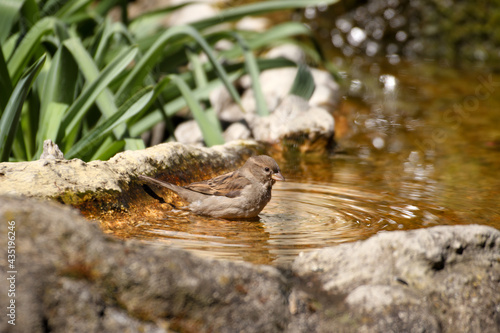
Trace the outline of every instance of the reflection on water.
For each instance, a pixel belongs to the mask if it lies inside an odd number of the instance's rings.
[[[273,199],[262,213],[258,221],[231,221],[200,217],[185,211],[172,211],[163,213],[158,217],[140,221],[133,226],[116,234],[123,237],[140,239],[150,244],[160,246],[175,246],[190,250],[199,254],[217,258],[248,261],[256,263],[282,263],[291,261],[301,251],[335,245],[340,243],[364,239],[382,230],[410,229],[446,223],[446,214],[451,214],[440,207],[415,200],[398,197],[391,193],[363,186],[368,180],[355,176],[363,173],[364,166],[354,159],[342,160],[343,168],[332,169],[338,157],[321,160],[305,161],[292,168],[284,169],[289,177],[287,182],[276,184],[273,190]],[[325,174],[332,178],[339,177],[339,183],[315,181],[314,178],[324,178]]]
[[[439,225],[476,223],[489,225],[500,229],[500,125],[500,99],[491,91],[487,97],[481,81],[490,74],[467,74],[450,70],[413,66],[390,71],[373,65],[362,73],[352,74],[348,95],[339,110],[347,119],[348,128],[338,130],[339,153],[331,156],[294,156],[276,157],[288,182],[275,184],[272,200],[261,214],[258,221],[229,221],[201,217],[182,211],[160,212],[153,217],[145,218],[123,227],[110,226],[109,230],[121,237],[139,239],[155,246],[178,246],[208,257],[277,264],[291,261],[299,252],[367,238],[380,231],[403,230]],[[491,77],[489,89],[500,89],[500,77]],[[483,94],[477,98],[476,91]]]

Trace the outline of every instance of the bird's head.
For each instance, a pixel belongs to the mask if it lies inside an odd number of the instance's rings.
[[[260,155],[249,158],[245,164],[242,168],[251,172],[252,176],[264,184],[268,183],[272,185],[277,181],[285,181],[285,179],[281,173],[280,169],[278,165],[274,159],[266,155]]]

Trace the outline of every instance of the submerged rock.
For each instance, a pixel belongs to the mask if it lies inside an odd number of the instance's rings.
[[[183,250],[128,240],[122,241],[104,235],[96,225],[83,219],[76,210],[51,202],[42,202],[32,199],[0,196],[0,218],[4,221],[15,221],[16,239],[16,310],[18,314],[15,327],[0,320],[0,332],[121,332],[125,330],[152,332],[329,332],[406,332],[415,331],[438,332],[497,332],[500,328],[500,296],[498,289],[500,274],[500,231],[487,226],[443,226],[412,231],[382,233],[367,240],[309,252],[298,257],[290,268],[279,269],[269,266],[202,258]],[[1,302],[6,305],[9,286],[4,281],[0,285]],[[7,229],[0,229],[0,247],[7,248]],[[7,262],[2,260],[0,270],[8,272]]]

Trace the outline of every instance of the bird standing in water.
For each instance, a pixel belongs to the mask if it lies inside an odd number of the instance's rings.
[[[235,171],[227,173],[205,181],[197,182],[184,186],[180,186],[157,180],[147,176],[139,175],[139,178],[150,183],[165,187],[177,193],[181,198],[190,203],[188,208],[195,213],[219,218],[236,219],[253,218],[259,214],[271,199],[271,190],[276,181],[285,181],[279,167],[273,158],[265,155],[250,157],[241,168]]]

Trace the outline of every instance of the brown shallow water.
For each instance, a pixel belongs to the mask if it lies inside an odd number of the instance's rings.
[[[277,158],[287,182],[275,184],[272,200],[256,221],[228,221],[201,217],[182,211],[171,211],[143,218],[124,228],[112,226],[108,229],[121,238],[134,238],[155,246],[177,246],[208,257],[272,264],[288,263],[303,251],[364,239],[381,231],[404,230],[441,225],[478,223],[500,228],[500,96],[500,77],[483,72],[465,72],[423,64],[384,68],[370,66],[344,78],[348,91],[339,111],[343,124],[338,129],[339,148],[337,154],[318,156],[303,156],[291,155]]]

